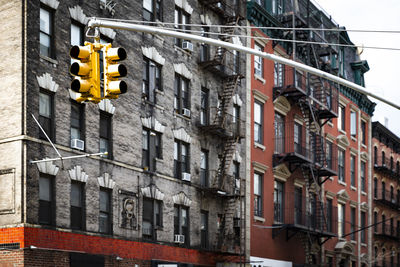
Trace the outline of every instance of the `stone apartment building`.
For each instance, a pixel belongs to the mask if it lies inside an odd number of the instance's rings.
[[[2,29],[1,43],[3,60],[0,64],[2,91],[0,112],[3,122],[0,132],[0,213],[1,265],[6,266],[153,266],[168,264],[176,266],[210,265],[245,262],[246,243],[244,194],[246,165],[244,119],[246,115],[245,68],[245,55],[174,38],[100,28],[101,42],[111,42],[114,47],[124,47],[128,53],[126,58],[128,92],[116,100],[105,100],[98,104],[76,102],[78,95],[69,89],[71,80],[69,50],[72,45],[83,45],[84,40],[94,42],[85,36],[88,17],[100,17],[154,22],[159,25],[171,25],[182,30],[188,29],[201,31],[203,35],[237,43],[246,43],[240,38],[229,35],[243,35],[243,30],[233,27],[244,23],[245,5],[238,1],[225,1],[220,3],[198,0],[90,1],[25,0],[21,1],[1,1]],[[60,157],[36,124],[36,118],[63,157],[108,152],[108,156],[95,156],[31,163],[31,161]],[[219,29],[211,25],[226,25]],[[202,25],[189,27],[188,23]]]

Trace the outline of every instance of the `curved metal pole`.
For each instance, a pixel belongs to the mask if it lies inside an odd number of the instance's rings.
[[[334,75],[304,64],[269,53],[258,51],[254,49],[231,43],[218,40],[195,35],[161,28],[157,27],[123,22],[111,21],[105,19],[91,18],[88,22],[88,27],[91,28],[102,27],[106,28],[127,30],[174,37],[208,44],[222,47],[246,53],[255,55],[283,64],[294,67],[295,68],[307,72],[334,82],[350,88],[362,94],[366,95],[383,102],[395,108],[400,110],[400,106],[390,101],[368,91],[363,87],[354,83]]]

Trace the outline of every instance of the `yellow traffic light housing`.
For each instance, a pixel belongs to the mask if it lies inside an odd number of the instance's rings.
[[[104,98],[110,99],[114,99],[118,98],[119,94],[123,94],[127,92],[127,83],[124,81],[120,81],[118,78],[127,76],[127,69],[125,65],[119,63],[119,61],[125,60],[127,56],[126,52],[124,48],[112,48],[112,44],[104,44],[103,47],[103,55],[104,77]]]
[[[100,44],[93,44],[86,41],[84,46],[73,46],[70,50],[70,54],[71,58],[78,60],[71,64],[70,71],[72,75],[76,76],[71,85],[71,89],[75,92],[80,93],[80,97],[77,98],[77,102],[90,101],[98,104],[101,100],[100,87],[100,70],[99,72],[100,60],[99,54],[97,51],[101,49]]]

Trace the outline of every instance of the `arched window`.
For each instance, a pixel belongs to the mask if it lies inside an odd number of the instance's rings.
[[[383,150],[381,153],[382,157],[382,161],[380,162],[382,162],[382,166],[385,166],[385,153]]]
[[[386,196],[385,191],[385,183],[386,182],[382,181],[382,183],[381,194],[382,194],[381,197],[384,201],[386,197],[385,194]]]
[[[374,164],[377,165],[378,163],[377,148],[378,147],[374,146]]]

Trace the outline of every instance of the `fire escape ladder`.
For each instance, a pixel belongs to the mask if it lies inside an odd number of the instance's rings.
[[[226,248],[230,241],[234,239],[233,225],[234,223],[234,217],[236,210],[236,198],[230,198],[225,201],[225,206],[224,210],[223,219],[224,223],[222,228],[221,229],[220,235],[221,241],[220,240],[221,248]]]
[[[213,188],[217,188],[220,190],[224,190],[225,186],[225,179],[227,175],[226,175],[232,161],[236,148],[236,144],[238,140],[238,137],[230,137],[232,138],[227,138],[224,143],[223,151],[222,155],[217,172],[216,177],[212,186]]]
[[[299,100],[299,104],[304,121],[309,132],[320,132],[320,127],[316,117],[314,113],[312,105],[311,100],[312,99],[308,98],[304,100]]]
[[[300,237],[305,253],[305,263],[307,264],[311,264],[313,260],[312,253],[311,255],[311,250],[312,240],[310,235],[308,231],[307,233],[301,234]]]
[[[232,21],[234,22],[229,22],[224,25],[221,30],[221,34],[219,37],[220,40],[226,42],[230,42],[231,40],[235,29],[236,21]],[[214,61],[217,62],[222,65],[224,61],[227,51],[227,49],[222,47],[217,47],[216,49],[216,53],[214,57]]]

